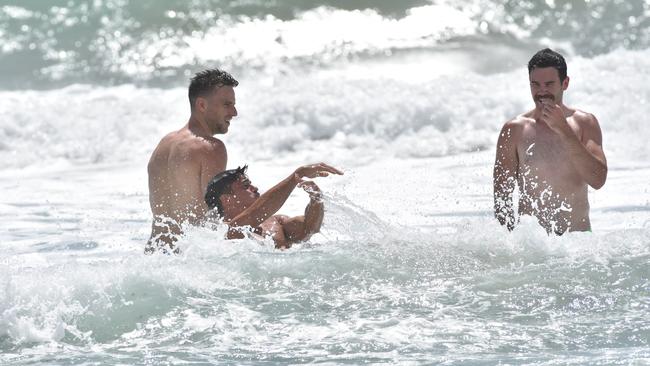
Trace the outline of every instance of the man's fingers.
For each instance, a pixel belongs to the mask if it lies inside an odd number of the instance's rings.
[[[320,162],[322,163],[315,164],[313,167],[317,169],[322,173],[324,171],[332,174],[343,175],[343,172],[327,164]]]
[[[341,171],[327,164],[323,163],[321,163],[322,167],[329,172],[335,174],[339,175],[343,175],[344,173]]]
[[[305,190],[309,195],[311,199],[321,200],[322,194],[319,187],[312,181],[305,181],[301,183],[300,182],[299,187]]]
[[[308,165],[300,168],[296,171],[299,175],[311,178],[318,177],[325,177],[330,174],[343,175],[343,172],[327,164],[323,163],[318,163],[316,164]]]
[[[318,189],[318,187],[314,181],[303,181],[297,185],[299,186],[297,187],[304,188],[314,188]]]

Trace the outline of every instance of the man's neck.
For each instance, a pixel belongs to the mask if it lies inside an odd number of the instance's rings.
[[[196,115],[192,114],[189,119],[188,124],[188,129],[194,134],[200,137],[207,138],[212,137],[214,134],[210,130],[205,121]]]

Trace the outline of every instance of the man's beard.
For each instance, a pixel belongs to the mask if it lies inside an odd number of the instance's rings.
[[[543,99],[547,99],[554,102],[555,101],[555,97],[553,95],[549,94],[546,94],[542,95],[536,95],[534,98],[535,101],[541,103]]]

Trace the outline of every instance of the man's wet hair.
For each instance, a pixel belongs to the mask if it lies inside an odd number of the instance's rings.
[[[188,95],[192,110],[194,108],[194,104],[197,98],[206,96],[213,92],[216,88],[224,86],[230,86],[235,87],[240,83],[231,76],[228,72],[215,68],[213,69],[207,69],[197,73],[190,80]]]
[[[206,203],[211,210],[215,208],[219,216],[223,217],[223,208],[220,199],[221,195],[231,193],[231,185],[241,177],[246,175],[247,165],[238,168],[224,171],[212,178],[207,187],[206,193],[204,197]]]
[[[530,60],[528,64],[528,71],[529,75],[536,68],[542,68],[551,67],[555,68],[558,72],[561,81],[565,80],[567,76],[567,66],[564,57],[560,54],[554,51],[549,48],[545,48],[536,53]]]

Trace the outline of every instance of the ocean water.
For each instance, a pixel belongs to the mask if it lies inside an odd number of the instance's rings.
[[[641,0],[399,1],[257,1],[0,0],[0,193],[0,365],[209,365],[338,364],[545,365],[650,365],[650,123],[650,3]],[[236,89],[239,114],[223,139],[229,149],[229,168],[248,163],[251,179],[264,190],[304,163],[327,161],[347,174],[317,180],[325,192],[326,216],[321,234],[284,252],[251,240],[225,241],[219,231],[191,227],[181,241],[181,256],[142,255],[150,226],[146,163],[161,136],[182,126],[188,118],[187,83],[194,71],[217,66],[229,70],[241,83]],[[492,218],[492,171],[497,135],[504,121],[532,107],[525,66],[532,53],[548,45],[566,55],[571,83],[565,97],[568,104],[594,113],[600,121],[609,168],[608,182],[600,191],[589,190],[594,233],[573,233],[560,237],[550,236],[527,218],[510,234]],[[281,213],[300,214],[308,198],[296,190]]]

